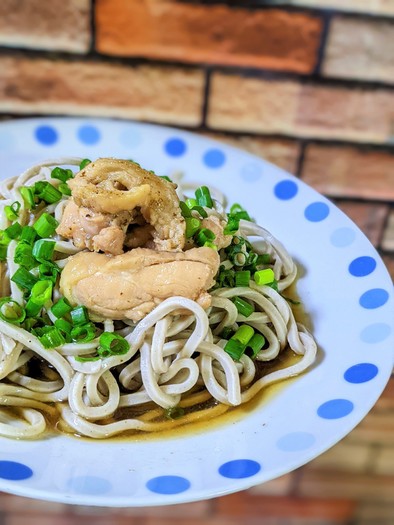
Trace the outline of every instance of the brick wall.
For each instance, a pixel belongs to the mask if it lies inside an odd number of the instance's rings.
[[[50,0],[0,0],[0,119],[39,114],[90,115],[137,119],[188,128],[241,147],[289,170],[329,197],[357,223],[381,253],[394,278],[394,0]],[[394,383],[393,379],[372,412],[346,439],[308,465],[278,479],[239,494],[193,504],[159,509],[97,510],[26,500],[22,511],[21,498],[0,494],[0,523],[18,525],[28,516],[30,524],[75,525],[91,517],[95,523],[162,525],[183,523],[186,514],[190,525],[210,524],[261,523],[265,525],[392,525],[394,521]]]

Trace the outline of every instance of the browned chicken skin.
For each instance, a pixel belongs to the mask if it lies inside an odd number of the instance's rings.
[[[117,255],[123,253],[124,247],[146,246],[160,250],[172,251],[183,250],[185,239],[185,222],[181,214],[175,185],[142,168],[136,162],[109,158],[102,158],[89,164],[68,182],[73,195],[66,207],[57,233],[66,238],[72,239],[77,247]]]
[[[181,296],[197,301],[204,309],[210,306],[211,298],[207,291],[214,285],[214,278],[219,268],[219,254],[210,247],[192,248],[185,252],[169,252],[138,248],[116,257],[90,252],[81,252],[70,258],[61,275],[60,286],[61,293],[74,305],[79,304],[85,305],[90,311],[101,317],[115,319],[130,319],[136,322],[141,319],[163,300],[173,296]]]

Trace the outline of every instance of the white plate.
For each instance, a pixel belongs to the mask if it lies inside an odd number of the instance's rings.
[[[179,130],[144,124],[97,119],[49,118],[5,122],[0,125],[0,157],[2,178],[16,175],[36,161],[63,155],[89,157],[110,156],[133,159],[160,174],[170,174],[177,170],[184,171],[187,179],[214,185],[223,190],[231,202],[239,202],[263,225],[284,243],[301,268],[298,290],[313,325],[313,331],[320,348],[320,359],[314,368],[290,383],[253,411],[230,423],[183,436],[145,441],[95,442],[63,436],[31,442],[0,438],[0,490],[26,496],[69,503],[108,506],[148,506],[186,502],[218,496],[248,488],[286,473],[308,462],[338,442],[362,420],[378,399],[392,371],[394,326],[392,281],[377,252],[356,226],[330,202],[300,181],[278,168],[256,157],[226,145]]]

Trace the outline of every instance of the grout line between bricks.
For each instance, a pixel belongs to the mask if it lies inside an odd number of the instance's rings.
[[[203,93],[204,100],[203,98],[202,117],[202,126],[205,127],[206,125],[209,108],[209,97],[211,85],[211,71],[208,67],[206,70],[205,76],[204,95]]]
[[[91,42],[90,51],[91,53],[95,51],[96,47],[96,29],[95,20],[96,4],[96,0],[90,0],[90,10],[91,8],[90,17],[90,22]]]
[[[320,39],[320,43],[317,54],[317,59],[315,69],[313,73],[315,75],[321,75],[322,69],[323,64],[325,56],[325,52],[327,47],[328,38],[331,25],[331,18],[332,20],[331,14],[325,13],[322,19],[323,26],[322,27],[322,31]]]
[[[307,142],[302,140],[300,146],[300,153],[298,159],[297,165],[295,170],[295,174],[298,178],[302,179],[302,174],[304,163],[306,152],[307,146]]]

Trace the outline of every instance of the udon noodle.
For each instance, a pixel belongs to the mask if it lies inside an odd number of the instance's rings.
[[[236,232],[232,232],[232,243],[242,241],[241,258],[230,260],[225,247],[220,249],[220,271],[209,291],[211,297],[209,306],[205,308],[195,300],[179,295],[162,300],[140,320],[103,318],[92,313],[89,322],[95,331],[90,341],[66,340],[52,349],[42,343],[45,326],[56,326],[51,306],[60,300],[59,275],[72,256],[81,251],[72,240],[55,233],[47,239],[55,242],[51,263],[58,268],[53,275],[51,293],[36,315],[17,318],[21,311],[26,312],[28,296],[25,288],[11,279],[23,264],[15,256],[20,240],[17,227],[8,235],[13,224],[32,227],[45,213],[60,222],[70,196],[67,191],[54,203],[41,201],[30,209],[21,188],[33,189],[38,182],[43,181],[58,189],[62,181],[51,176],[54,166],[78,167],[83,159],[61,158],[39,164],[1,183],[1,244],[3,251],[0,282],[2,299],[0,329],[0,435],[12,438],[36,438],[42,436],[51,421],[58,420],[57,427],[63,431],[92,438],[105,438],[127,432],[150,432],[173,428],[203,419],[208,420],[250,400],[269,384],[303,373],[315,361],[316,343],[306,328],[295,320],[292,302],[283,294],[296,279],[297,267],[283,245],[262,227],[249,220],[241,219]],[[234,270],[247,268],[244,256],[251,247],[252,253],[263,256],[265,262],[256,269],[272,269],[274,278],[272,283],[259,284],[252,278],[241,286],[228,282],[223,276],[235,277]],[[236,359],[225,350],[228,341],[245,324],[264,342],[256,352],[246,351]],[[128,343],[126,353],[97,356],[103,332],[117,335]],[[264,374],[264,363],[275,361],[288,348],[299,357],[292,365]],[[204,208],[206,214],[227,222],[229,216],[224,209],[221,195],[212,190],[213,206]],[[38,263],[27,271],[37,280],[43,268]],[[234,302],[236,297],[253,312],[241,313]],[[177,193],[182,201],[188,186],[179,183]]]

